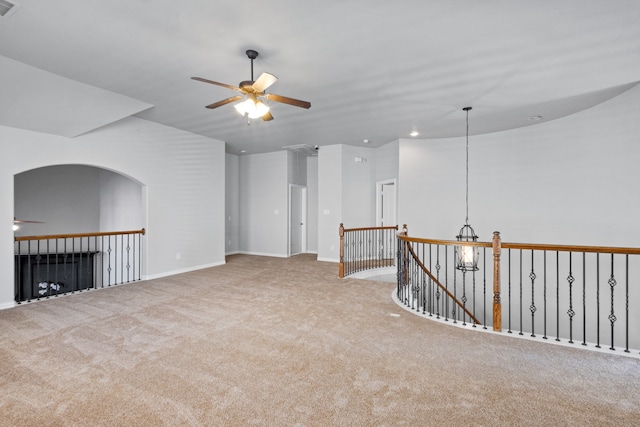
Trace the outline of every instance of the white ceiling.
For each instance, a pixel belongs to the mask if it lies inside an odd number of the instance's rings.
[[[284,0],[213,1],[209,0],[19,0],[14,13],[0,22],[0,124],[73,137],[130,115],[226,141],[228,152],[269,152],[290,145],[344,144],[378,146],[419,131],[422,139],[465,135],[464,106],[470,106],[470,134],[486,133],[544,122],[588,108],[629,89],[640,80],[640,0],[405,0],[401,1],[339,0],[316,1]],[[280,79],[267,91],[312,102],[309,111],[284,104],[271,104],[274,121],[253,120],[250,127],[230,104],[211,111],[203,106],[238,93],[228,89],[191,80],[193,75],[233,85],[250,78],[250,63],[244,51],[253,48],[261,54],[254,62],[255,76],[266,70]],[[532,116],[543,116],[537,123],[528,119]]]

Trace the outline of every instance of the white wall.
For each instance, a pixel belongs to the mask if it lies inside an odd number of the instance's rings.
[[[225,181],[225,236],[226,254],[231,254],[239,252],[240,246],[240,200],[239,195],[240,191],[239,184],[239,156],[226,153]]]
[[[342,184],[343,188],[342,199],[342,217],[341,221],[347,228],[375,226],[376,217],[375,212],[375,172],[376,168],[375,155],[375,149],[344,145],[343,149]],[[357,163],[356,159],[364,159]]]
[[[504,242],[520,242],[639,247],[640,241],[640,171],[638,164],[640,157],[640,85],[600,105],[561,119],[500,133],[471,136],[469,150],[469,220],[482,241],[490,241],[494,230],[500,231]],[[453,239],[465,221],[464,138],[435,140],[400,140],[400,165],[399,222],[408,224],[410,236]]]
[[[329,145],[320,148],[318,159],[318,260],[335,262],[339,261],[339,244],[338,229],[342,219],[342,202],[343,182],[342,178],[343,156],[342,145]]]
[[[375,226],[375,207],[376,151],[371,148],[340,145],[322,146],[319,151],[318,170],[318,259],[326,261],[339,262],[339,226],[342,222],[346,228]],[[364,159],[361,163],[356,158]]]
[[[244,253],[284,257],[288,255],[288,151],[249,155],[241,155],[239,164],[240,184],[240,251]]]
[[[0,141],[2,148],[0,159],[0,218],[4,218],[5,227],[0,227],[0,253],[0,306],[13,306],[13,233],[11,229],[14,213],[14,175],[31,169],[58,164],[83,164],[120,172],[146,185],[148,214],[147,233],[145,238],[146,262],[145,277],[154,277],[197,268],[224,263],[224,191],[225,169],[224,142],[204,137],[136,118],[132,117],[73,139],[0,126]],[[181,260],[176,259],[176,251],[181,251]]]
[[[375,172],[375,182],[386,180],[397,179],[399,172],[399,140],[397,140],[383,145],[374,150]]]
[[[99,193],[100,197],[100,224],[99,231],[115,231],[138,230],[146,224],[146,195],[141,184],[126,177],[113,172],[99,169],[100,179]]]
[[[307,177],[308,199],[308,207],[307,211],[308,215],[307,220],[307,252],[317,254],[318,250],[318,176],[318,156],[307,157]]]
[[[100,169],[79,165],[69,165],[67,166],[52,166],[23,172],[14,176],[14,212],[17,219],[42,221],[42,224],[22,223],[14,235],[19,236],[72,233],[83,233],[101,231],[100,226]]]

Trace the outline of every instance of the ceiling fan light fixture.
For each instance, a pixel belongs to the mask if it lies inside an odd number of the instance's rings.
[[[234,107],[238,113],[249,118],[254,119],[262,117],[270,111],[269,107],[261,101],[249,98],[244,101],[234,105]]]

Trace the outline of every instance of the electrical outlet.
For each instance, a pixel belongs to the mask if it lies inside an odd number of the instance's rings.
[[[178,251],[178,253],[176,253],[176,260],[180,260],[181,259],[181,255]]]

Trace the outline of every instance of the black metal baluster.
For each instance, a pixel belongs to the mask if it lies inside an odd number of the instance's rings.
[[[21,284],[22,280],[22,256],[21,241],[17,241],[17,255],[15,256],[16,270],[16,274],[14,286],[14,291],[16,296],[17,304],[21,304],[23,296],[22,293],[22,288]]]
[[[543,253],[543,313],[544,311],[543,320],[543,327],[544,331],[543,335],[543,339],[548,339],[547,334],[547,253],[546,249]]]
[[[511,249],[508,249],[508,312],[509,310],[508,317],[508,333],[512,333],[511,325],[512,305],[512,300],[511,295],[512,297],[511,275]]]
[[[440,295],[440,290],[439,286],[435,286],[435,295],[436,299],[435,303],[436,311],[436,319],[440,319]],[[440,262],[440,245],[436,245],[436,277],[440,283],[440,271],[441,267]]]
[[[79,291],[81,291],[86,287],[82,284],[84,283],[83,271],[84,273],[83,266],[83,252],[82,241],[82,237],[80,237],[79,240],[79,259],[80,257],[79,264],[78,281],[77,286]]]
[[[60,286],[59,271],[59,264],[58,260],[59,256],[59,239],[55,239],[55,254],[56,258],[55,271],[55,281],[58,286],[58,290],[62,289],[61,288]],[[58,296],[58,292],[56,292],[56,297]]]
[[[462,323],[465,327],[466,325],[466,309],[466,303],[467,299],[466,294],[466,275],[467,271],[463,266],[462,273],[462,295],[461,300],[463,304],[462,317]]]
[[[445,317],[445,321],[448,321],[449,306],[449,294],[450,293],[446,292],[444,297],[443,298],[443,310]],[[448,273],[449,269],[448,258],[448,248],[449,247],[445,246],[445,288],[447,292],[448,290]]]
[[[422,278],[422,314],[426,314],[427,310],[427,276],[426,274],[423,270],[421,274]],[[425,251],[425,245],[423,242],[422,245],[423,258],[426,260]]]
[[[107,274],[108,282],[107,286],[111,287],[111,283],[112,261],[112,251],[113,253],[112,244],[112,236],[108,236],[107,240],[108,242],[107,255],[108,261]]]
[[[124,244],[124,236],[120,234],[120,247],[121,251],[120,260],[120,274],[121,276],[120,283],[124,283],[124,253],[125,249]]]
[[[131,282],[130,281],[130,277],[131,259],[130,260],[131,253],[130,240],[130,236],[131,235],[127,234],[127,262],[126,266],[127,272],[127,283]]]
[[[100,259],[99,258],[100,270],[99,268],[100,274],[100,279],[101,287],[104,288],[105,269],[104,268],[104,235],[100,237],[100,249],[99,253]]]
[[[36,262],[36,272],[37,270],[36,281],[37,287],[36,294],[37,292],[36,300],[40,300],[40,285],[38,285],[42,282],[41,275],[41,270],[40,265],[41,259],[40,240],[38,240],[36,245],[37,249]]]
[[[519,331],[519,335],[523,335],[523,257],[523,251],[519,249],[519,320],[520,324]]]
[[[143,233],[138,234],[138,255],[139,259],[138,276],[138,280],[141,280],[142,262],[142,258],[141,258],[143,251]]]
[[[611,328],[611,343],[610,350],[615,350],[614,343],[614,324],[617,319],[615,315],[614,304],[614,289],[617,283],[614,274],[614,255],[612,252],[611,257],[611,275],[608,281],[610,287],[611,303],[611,309],[608,318],[610,322]]]
[[[573,290],[572,286],[575,279],[572,274],[572,252],[569,252],[569,275],[567,278],[569,285],[569,310],[566,312],[569,317],[569,343],[573,344],[573,317],[575,316],[575,312],[573,308],[572,292]]]
[[[133,281],[136,281],[136,251],[137,243],[139,238],[139,234],[133,236],[133,248],[132,255],[133,265],[133,269],[132,273]],[[139,268],[139,263],[138,265],[138,270]]]
[[[559,255],[559,251],[556,251],[556,341],[560,341],[559,333],[560,325],[560,300],[559,295],[560,284],[559,280],[560,270]]]
[[[624,352],[629,353],[629,293],[629,255],[625,253],[625,300],[626,322],[625,330],[626,338],[626,344]]]
[[[48,238],[46,241],[46,285],[45,289],[46,299],[49,299],[51,293],[52,283],[51,285],[50,274],[50,249],[49,244],[50,242]]]
[[[530,307],[531,317],[531,337],[536,337],[535,332],[535,313],[537,309],[535,303],[535,283],[536,275],[534,269],[534,252],[532,249],[531,254],[531,271],[529,277],[531,281],[531,303]]]
[[[597,337],[596,348],[601,348],[600,343],[600,253],[596,253],[596,335]]]
[[[585,346],[587,345],[586,340],[586,336],[587,332],[586,327],[586,254],[587,253],[583,252],[582,263],[583,261],[583,290],[582,288],[583,296],[582,304],[583,316],[583,340],[582,345]]]
[[[423,295],[420,295],[420,300],[422,303],[422,314],[425,314],[427,309],[427,297],[426,293],[427,287],[426,273],[421,269],[419,269],[420,273],[420,277],[422,282],[420,291]],[[422,246],[422,259],[424,260],[425,255],[424,254],[424,242],[419,245]]]
[[[453,300],[451,303],[451,311],[452,315],[451,315],[454,324],[457,323],[457,274],[454,266],[453,275]],[[454,253],[454,263],[455,261],[455,252]],[[454,251],[455,251],[455,247],[454,246]]]
[[[486,253],[486,247],[484,247],[483,250],[483,329],[487,329],[486,314],[487,310],[486,309],[486,300],[487,296],[486,287],[486,272],[487,274],[486,261],[487,258]]]

